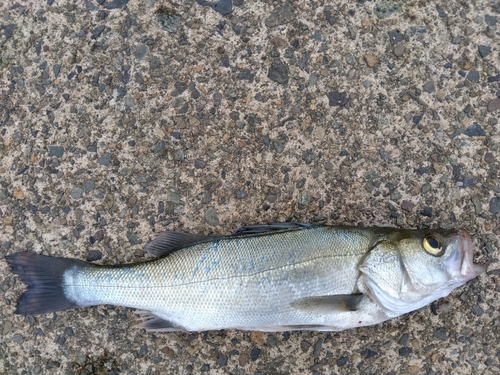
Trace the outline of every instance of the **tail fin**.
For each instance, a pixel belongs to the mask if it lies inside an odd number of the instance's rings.
[[[5,257],[13,272],[17,274],[28,287],[28,289],[19,299],[15,313],[23,315],[31,315],[42,314],[51,312],[79,307],[77,303],[67,298],[64,292],[63,277],[65,272],[72,267],[91,267],[88,263],[75,259],[50,257],[33,253],[24,252],[12,254]]]

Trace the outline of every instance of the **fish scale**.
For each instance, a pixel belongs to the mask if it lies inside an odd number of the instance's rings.
[[[83,305],[110,304],[123,305],[151,311],[168,320],[174,320],[186,313],[186,306],[189,306],[189,314],[203,326],[241,325],[245,322],[254,325],[262,324],[263,311],[269,311],[278,303],[289,305],[292,301],[307,295],[340,294],[351,293],[355,287],[357,270],[354,266],[363,254],[361,243],[370,241],[367,236],[355,236],[350,230],[334,232],[323,227],[308,230],[307,247],[300,232],[295,230],[270,235],[248,236],[241,238],[223,238],[209,244],[203,243],[178,251],[158,260],[129,267],[106,268],[96,267],[75,270],[66,280],[69,298],[79,301]],[[281,319],[293,319],[293,315],[302,315],[290,308],[267,317],[270,323],[278,314]],[[249,306],[248,302],[257,299],[261,302],[257,305]],[[199,320],[195,317],[198,313],[203,315]],[[231,312],[229,320],[226,310]],[[332,262],[343,258],[342,262]]]

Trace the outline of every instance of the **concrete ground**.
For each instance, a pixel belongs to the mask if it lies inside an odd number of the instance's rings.
[[[429,307],[377,326],[335,333],[292,332],[275,334],[233,331],[149,334],[132,328],[136,321],[132,309],[104,306],[29,317],[14,315],[15,303],[25,287],[0,258],[0,372],[7,374],[180,374],[204,372],[218,374],[355,374],[498,374],[500,370],[499,268],[500,200],[500,1],[416,0],[261,1],[222,0],[217,3],[201,1],[106,0],[78,1],[55,0],[0,0],[0,256],[25,251],[118,264],[148,259],[142,248],[163,229],[227,235],[242,225],[287,220],[333,224],[393,226],[401,228],[462,227],[472,232],[477,260],[491,263],[487,272]]]

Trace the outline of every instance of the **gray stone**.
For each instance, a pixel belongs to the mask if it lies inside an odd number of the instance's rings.
[[[102,259],[102,252],[98,250],[90,250],[86,258],[87,262],[91,262],[96,261]]]
[[[473,124],[466,128],[464,132],[464,134],[470,137],[479,136],[484,136],[487,134],[486,133],[482,127],[478,124],[477,123],[473,123]]]
[[[446,341],[447,339],[447,332],[445,328],[440,328],[436,330],[435,330],[433,334],[433,336],[437,338],[442,341]]]
[[[272,334],[270,334],[267,338],[266,342],[269,347],[275,347],[277,345],[277,341],[276,337]]]
[[[476,215],[479,215],[482,211],[482,206],[480,197],[477,195],[473,195],[471,199],[474,206]]]
[[[281,25],[288,23],[295,19],[295,15],[294,10],[290,3],[286,2],[286,3],[276,7],[273,11],[265,21],[265,25],[269,28],[275,27]]]
[[[435,92],[435,85],[433,81],[431,80],[427,81],[426,81],[423,86],[423,90],[428,93],[432,93]]]
[[[105,26],[103,25],[99,25],[92,30],[91,34],[95,37],[97,38],[98,37],[101,35],[105,28]]]
[[[14,343],[19,344],[23,343],[23,339],[21,335],[17,333],[13,335],[13,339],[12,339]]]
[[[209,207],[205,212],[204,216],[205,220],[208,224],[212,226],[216,226],[219,225],[219,220],[217,215],[217,211],[213,207]]]
[[[140,45],[136,46],[134,54],[136,59],[139,61],[142,61],[148,53],[149,51],[149,49],[147,45]]]
[[[196,159],[194,164],[196,169],[202,169],[206,167],[206,162],[202,161],[203,160]]]
[[[97,160],[97,163],[104,166],[108,166],[111,163],[112,159],[112,154],[109,152],[105,152],[104,154],[100,156]]]
[[[404,37],[402,33],[399,30],[395,29],[397,30],[393,30],[388,33],[389,34],[390,42],[394,45],[402,41],[403,41]]]
[[[156,21],[161,28],[171,33],[173,33],[177,32],[177,30],[181,23],[181,19],[180,15],[176,14],[168,14],[164,12],[158,12],[156,15]]]
[[[7,39],[11,37],[16,27],[16,25],[14,24],[8,24],[3,26],[4,34],[5,39]]]
[[[181,202],[181,196],[177,192],[169,191],[167,194],[166,201],[169,202],[176,204],[180,204]]]
[[[82,198],[84,191],[84,189],[80,187],[73,187],[70,193],[70,195],[73,199],[77,200]]]
[[[133,245],[134,245],[142,243],[142,240],[140,240],[137,234],[138,233],[132,232],[127,232],[126,236],[129,242]]]
[[[492,112],[498,110],[500,107],[500,98],[496,98],[488,102],[487,108],[488,112]]]
[[[83,184],[83,190],[84,188],[85,192],[89,192],[93,190],[95,188],[95,184],[93,180],[87,179],[86,179]]]
[[[85,4],[85,8],[89,11],[90,11],[94,12],[98,10],[97,6],[95,5],[90,1],[89,1]]]
[[[332,91],[326,94],[329,100],[329,105],[332,106],[343,106],[347,104],[348,100],[347,96],[345,92]]]
[[[479,306],[479,305],[476,304],[472,306],[472,309],[477,316],[482,316],[484,313],[484,309]]]
[[[211,1],[201,0],[197,0],[197,3],[200,5],[209,7],[221,14],[224,15],[230,14],[232,11],[232,0],[218,0],[217,2]]]
[[[179,149],[174,152],[174,160],[178,161],[182,161],[186,158],[185,157],[184,151]]]
[[[478,51],[481,57],[484,58],[490,54],[491,52],[491,47],[490,47],[486,45],[479,45],[478,47]]]
[[[480,78],[480,76],[479,72],[475,70],[471,70],[467,75],[467,79],[470,81],[475,83],[479,82]]]
[[[400,11],[401,10],[400,6],[393,3],[385,2],[381,2],[383,3],[376,4],[373,10],[375,14],[379,19],[383,19],[387,18],[391,16],[395,13]]]
[[[247,197],[247,193],[245,191],[239,190],[235,192],[235,195],[236,199],[243,199]]]
[[[489,14],[485,15],[485,22],[488,26],[493,27],[495,27],[497,23],[497,18],[496,16],[488,15]]]
[[[489,203],[489,212],[495,214],[499,212],[500,212],[500,197],[492,197]]]
[[[431,185],[429,184],[426,184],[422,185],[421,189],[421,193],[424,194],[429,193],[427,192],[431,191]]]
[[[162,151],[165,147],[165,146],[164,142],[160,142],[156,144],[153,150],[153,153],[158,153]]]
[[[282,84],[287,84],[289,79],[289,70],[288,65],[279,59],[275,59],[271,64],[271,65],[268,72],[268,78],[275,82]]]
[[[319,338],[316,342],[314,346],[313,352],[313,356],[318,358],[321,352],[323,343],[323,339],[321,338]]]
[[[4,250],[9,250],[11,248],[12,244],[12,242],[11,241],[7,241],[2,243],[1,248]]]
[[[113,0],[110,2],[103,6],[105,7],[105,8],[110,10],[113,9],[118,9],[123,8],[128,4],[129,0]]]
[[[413,27],[408,28],[406,32],[406,34],[410,37],[412,37],[418,34],[422,34],[427,33],[428,29],[424,26],[411,26]]]
[[[49,146],[49,155],[51,156],[55,156],[59,158],[63,156],[64,152],[64,148],[61,146]]]
[[[298,198],[297,200],[300,205],[308,206],[310,204],[311,200],[310,194],[306,191],[301,191],[299,194]]]
[[[401,44],[399,44],[394,47],[393,52],[396,57],[402,57],[405,52],[405,46]]]
[[[52,69],[55,77],[57,78],[60,72],[61,68],[62,65],[60,64],[55,64]]]

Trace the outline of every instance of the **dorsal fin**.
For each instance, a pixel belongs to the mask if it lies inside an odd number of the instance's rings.
[[[186,233],[173,231],[167,231],[161,233],[153,240],[146,244],[144,251],[158,257],[168,254],[174,251],[193,244],[211,239],[211,237],[199,234]]]
[[[313,228],[319,226],[316,224],[309,223],[291,222],[284,222],[280,223],[273,223],[261,224],[249,226],[244,226],[236,230],[231,236],[236,236],[265,233],[272,231],[280,230],[295,229],[302,229]]]

